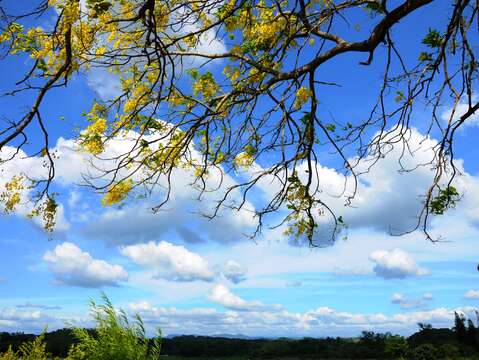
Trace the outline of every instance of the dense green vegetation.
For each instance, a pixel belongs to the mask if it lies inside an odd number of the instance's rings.
[[[314,338],[292,339],[285,338],[275,339],[235,339],[223,337],[181,336],[163,339],[159,336],[153,339],[147,338],[141,318],[137,316],[131,322],[123,311],[117,311],[105,296],[104,303],[100,305],[92,302],[92,312],[97,326],[93,329],[63,329],[38,335],[19,333],[0,333],[0,360],[45,360],[55,358],[63,358],[69,360],[107,360],[120,359],[125,360],[176,359],[227,359],[231,360],[254,359],[398,359],[424,360],[447,359],[479,359],[479,332],[472,320],[466,318],[461,314],[456,313],[454,327],[437,329],[428,324],[419,323],[419,330],[408,338],[388,333],[383,334],[365,331],[357,338]]]
[[[103,295],[103,304],[97,304],[91,301],[91,312],[97,326],[93,329],[74,328],[61,330],[51,333],[44,333],[39,336],[32,335],[0,333],[0,360],[47,360],[60,357],[69,360],[142,360],[158,359],[160,355],[161,341],[161,336],[151,339],[147,338],[142,320],[139,316],[135,316],[134,320],[130,321],[124,311],[117,312],[107,297]]]

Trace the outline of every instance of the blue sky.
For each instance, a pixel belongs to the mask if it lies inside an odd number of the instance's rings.
[[[56,187],[61,205],[57,228],[50,239],[36,222],[26,219],[24,209],[13,215],[0,215],[0,331],[39,331],[46,325],[55,329],[69,324],[89,326],[88,302],[105,292],[117,306],[142,315],[151,331],[158,326],[167,334],[241,334],[253,336],[355,336],[362,330],[390,331],[405,334],[415,331],[417,322],[429,322],[437,326],[451,326],[454,309],[471,314],[479,304],[478,274],[476,267],[479,256],[479,210],[479,184],[477,154],[478,117],[473,117],[459,136],[456,156],[463,161],[464,174],[457,185],[464,193],[461,203],[446,215],[433,219],[432,231],[443,236],[448,242],[430,243],[419,232],[397,237],[390,236],[389,229],[410,227],[419,208],[418,196],[424,192],[433,173],[425,167],[401,176],[397,171],[398,148],[379,163],[372,172],[364,176],[353,208],[343,208],[343,202],[332,197],[333,207],[343,212],[349,224],[348,240],[339,240],[331,247],[317,249],[293,246],[280,229],[268,230],[255,242],[242,235],[255,225],[247,210],[236,213],[223,212],[221,218],[210,221],[193,214],[191,210],[210,209],[216,197],[210,194],[200,205],[193,201],[196,194],[181,171],[176,174],[173,199],[162,212],[154,215],[149,211],[155,200],[139,201],[131,200],[121,207],[103,208],[100,204],[101,196],[81,186],[82,174],[91,170],[88,156],[74,151],[76,130],[84,121],[81,115],[96,97],[106,97],[115,93],[116,79],[105,73],[77,75],[66,90],[51,92],[42,108],[52,139],[52,148],[58,151]],[[344,57],[338,62],[325,68],[325,81],[334,78],[344,86],[340,89],[326,88],[320,93],[325,115],[331,113],[339,119],[364,116],[370,108],[366,106],[375,97],[383,49],[379,49],[374,64],[367,68],[356,65],[361,56]],[[418,38],[428,30],[420,17],[429,16],[444,21],[441,4],[420,12],[398,27],[394,37],[407,54],[413,56],[419,51]],[[9,89],[26,68],[27,59],[17,57],[1,62],[0,90]],[[41,158],[17,160],[2,166],[1,187],[16,172],[41,173]],[[327,193],[334,193],[342,179],[325,153],[323,163],[318,164]],[[10,117],[18,116],[28,103],[29,96],[0,98],[1,114]],[[421,130],[428,114],[418,108],[411,140],[418,144],[423,138]],[[430,157],[427,145],[435,144],[430,138],[424,149],[406,160],[410,166]],[[272,189],[265,182],[257,189],[255,202],[261,202]],[[227,179],[232,183],[249,173],[235,173]],[[39,140],[32,128],[32,145]],[[228,44],[214,44],[219,48]]]

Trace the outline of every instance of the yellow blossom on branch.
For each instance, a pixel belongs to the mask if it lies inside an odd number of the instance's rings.
[[[103,206],[111,206],[119,203],[125,200],[128,195],[133,187],[133,181],[130,179],[124,180],[115,184],[110,186],[104,196],[101,202]]]

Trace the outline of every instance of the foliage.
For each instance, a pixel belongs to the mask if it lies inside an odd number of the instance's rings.
[[[457,202],[459,198],[459,194],[456,188],[452,186],[448,186],[444,189],[441,189],[436,197],[433,198],[431,202],[431,211],[433,214],[442,215],[449,208],[454,207]]]
[[[18,351],[14,352],[10,346],[6,353],[0,355],[0,359],[5,360],[47,360],[51,359],[51,355],[46,350],[46,344],[44,340],[45,338],[45,333],[42,334],[30,341],[22,343],[19,347]]]
[[[442,38],[441,34],[436,30],[434,29],[429,29],[428,33],[423,40],[422,43],[426,45],[431,48],[438,48],[441,46]]]
[[[454,159],[455,133],[479,108],[472,91],[477,82],[477,48],[470,44],[471,33],[477,29],[477,4],[467,0],[452,1],[443,22],[430,16],[421,17],[429,28],[424,37],[407,41],[422,47],[421,52],[410,57],[410,52],[398,47],[396,25],[408,21],[413,13],[429,10],[431,0],[406,0],[399,2],[372,0],[345,1],[307,0],[303,1],[229,0],[86,0],[40,0],[25,13],[15,14],[3,1],[0,5],[0,42],[5,60],[17,56],[29,65],[24,77],[7,93],[13,96],[28,91],[35,97],[23,116],[5,122],[0,129],[0,150],[8,146],[23,150],[29,142],[28,137],[37,127],[44,142],[36,154],[45,160],[46,178],[33,179],[18,173],[0,199],[8,213],[20,204],[20,186],[30,190],[30,198],[38,205],[31,215],[43,217],[46,230],[52,231],[57,208],[50,185],[55,175],[55,155],[50,152],[48,130],[55,125],[43,120],[42,111],[46,95],[68,85],[76,74],[87,75],[94,71],[107,71],[119,81],[119,95],[95,100],[85,112],[86,125],[78,131],[78,150],[101,158],[114,140],[135,136],[130,148],[113,157],[101,176],[87,180],[93,189],[105,195],[103,204],[110,206],[125,201],[133,189],[143,189],[147,195],[158,184],[166,188],[161,206],[169,199],[172,174],[175,169],[191,170],[194,183],[201,193],[222,189],[209,186],[208,175],[214,171],[232,173],[259,164],[246,180],[228,187],[210,216],[216,216],[222,207],[242,208],[260,179],[275,180],[280,185],[263,206],[255,210],[260,233],[263,216],[289,208],[282,222],[289,226],[287,233],[307,239],[312,244],[321,230],[317,225],[321,216],[330,216],[334,228],[331,235],[333,240],[342,228],[323,191],[328,185],[316,171],[318,159],[326,152],[334,154],[337,171],[343,175],[350,191],[344,195],[348,205],[356,194],[362,159],[373,166],[393,144],[408,149],[415,103],[426,103],[431,113],[430,122],[419,126],[440,137],[430,163],[420,165],[434,169],[435,173],[415,228],[421,227],[428,238],[428,214],[441,214],[455,203],[458,193],[452,185],[458,173]],[[338,58],[355,53],[363,54],[362,66],[375,65],[383,80],[378,88],[377,101],[358,111],[358,118],[337,121],[328,116],[330,104],[324,103],[321,95],[337,84],[334,74],[324,82],[328,64],[350,64]],[[452,99],[453,109],[446,124],[439,123],[437,112],[445,100]],[[458,114],[461,102],[468,104],[466,112]],[[341,92],[337,94],[335,102],[347,101]],[[20,156],[19,150],[10,158],[0,159],[3,163]],[[445,184],[450,185],[435,195],[434,190]],[[347,65],[344,70],[355,71],[355,67]],[[23,177],[24,184],[16,184]]]
[[[122,309],[118,314],[117,312],[107,297],[103,295],[103,304],[99,305],[94,302],[91,303],[92,314],[96,323],[95,334],[92,335],[87,329],[74,328],[74,335],[78,340],[78,344],[71,349],[69,356],[74,360],[86,359],[111,360],[119,359],[130,360],[141,360],[154,359],[159,357],[161,345],[161,337],[156,338],[152,347],[149,346],[149,341],[145,333],[145,329],[141,318],[137,315],[134,320],[134,322],[130,322],[126,313]]]
[[[194,336],[178,336],[171,338],[165,338],[162,343],[162,353],[166,359],[222,359],[227,360],[254,359],[339,359],[400,359],[415,360],[415,358],[426,359],[433,353],[436,359],[458,360],[456,359],[471,360],[477,358],[479,351],[471,349],[460,343],[455,343],[454,332],[449,329],[438,329],[430,328],[419,332],[430,332],[427,338],[425,337],[414,345],[408,345],[411,338],[406,338],[396,335],[365,332],[359,339],[339,338],[314,338],[292,339],[283,338],[277,339],[239,339],[216,337]],[[74,354],[80,351],[78,345],[74,345],[71,349],[69,354],[60,352],[53,354],[69,360],[84,359],[84,354]],[[449,338],[442,336],[438,342],[432,336],[433,330],[449,330]],[[73,334],[69,332],[62,332],[65,344],[73,340]],[[47,344],[49,348],[48,332],[45,337]],[[17,357],[8,358],[4,360],[17,360]],[[0,336],[0,349],[4,346]]]
[[[427,344],[422,344],[413,350],[412,357],[413,360],[434,360],[440,358],[438,349],[431,344],[425,343]]]
[[[400,336],[391,336],[386,339],[385,344],[385,353],[392,359],[407,359],[410,353],[410,349],[408,343],[406,339]]]
[[[0,355],[0,359],[3,360],[17,360],[17,356],[15,352],[12,349],[11,344],[8,349],[5,353],[1,354]]]
[[[265,359],[387,359],[422,360],[437,359],[454,360],[459,359],[470,360],[479,358],[479,348],[477,340],[471,343],[471,333],[477,334],[477,324],[460,313],[456,313],[454,327],[450,329],[437,329],[428,324],[420,323],[418,331],[407,338],[389,333],[382,334],[364,330],[359,338],[314,338],[292,339],[285,338],[273,339],[242,339],[185,335],[162,339],[161,343],[159,338],[148,339],[145,334],[143,324],[139,316],[131,323],[124,312],[115,310],[110,301],[104,295],[102,304],[91,303],[92,310],[97,326],[93,329],[63,329],[37,336],[20,333],[12,334],[0,333],[0,360],[33,360],[50,359],[58,357],[67,360],[103,359],[150,360],[159,358],[161,344],[161,354],[168,358],[184,358]],[[58,344],[70,344],[68,350]]]
[[[73,343],[66,354],[65,360],[116,360],[120,359],[129,360],[148,360],[159,359],[161,347],[161,333],[154,339],[147,338],[142,320],[137,314],[131,323],[123,310],[117,311],[104,293],[102,296],[103,304],[97,304],[91,301],[91,309],[96,325],[94,331],[77,327],[69,331],[61,331],[63,343]],[[42,333],[41,335],[19,345],[18,351],[14,351],[10,345],[7,351],[0,355],[0,360],[49,360],[53,356],[47,351],[46,334]],[[58,355],[65,356],[62,352]]]

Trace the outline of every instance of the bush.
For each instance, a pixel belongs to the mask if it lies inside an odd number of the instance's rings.
[[[114,360],[118,359],[131,360],[141,360],[158,359],[160,354],[161,342],[160,337],[155,338],[151,347],[149,345],[149,340],[146,336],[144,326],[141,319],[137,314],[132,324],[128,319],[126,314],[122,309],[117,313],[112,304],[104,294],[102,297],[104,304],[99,305],[92,301],[91,303],[92,313],[96,323],[96,327],[93,335],[85,329],[77,328],[73,329],[75,337],[80,341],[71,351],[70,355],[71,360],[83,359],[94,360]]]
[[[140,317],[136,315],[133,322],[129,321],[128,317],[123,310],[117,312],[107,297],[103,293],[102,297],[103,303],[99,305],[92,301],[91,309],[96,325],[93,331],[74,327],[73,332],[78,342],[70,347],[66,360],[148,360],[159,359],[161,346],[161,332],[151,343],[146,335],[144,325]],[[10,348],[4,354],[0,354],[0,360],[45,360],[53,358],[47,352],[43,333],[32,341],[22,344],[17,353]]]
[[[415,348],[412,355],[413,360],[435,360],[439,358],[441,358],[440,354],[438,350],[434,345],[427,343],[425,343]]]
[[[385,341],[385,351],[386,355],[392,359],[405,359],[409,357],[410,351],[407,341],[404,337],[400,336],[389,336]]]

